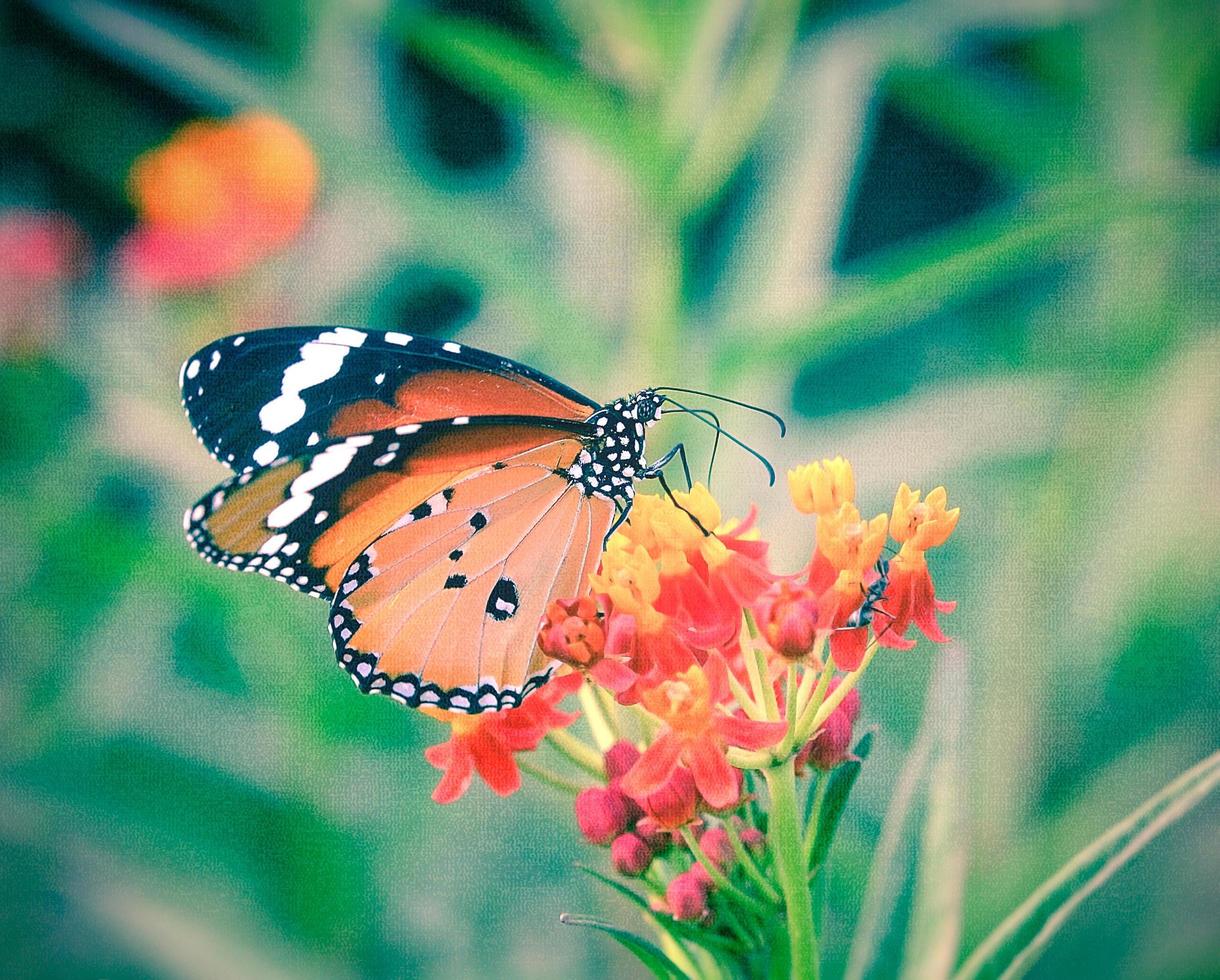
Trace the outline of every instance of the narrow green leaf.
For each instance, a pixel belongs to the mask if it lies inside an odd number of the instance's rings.
[[[538,47],[483,22],[468,18],[434,14],[420,14],[404,19],[399,31],[407,47],[439,70],[492,100],[527,111],[576,131],[615,152],[637,170],[651,172],[655,146],[621,92],[582,70],[578,64],[564,62]]]
[[[982,980],[1019,978],[1029,969],[1076,908],[1164,830],[1183,817],[1220,784],[1220,750],[1185,772],[1129,815],[1091,843],[1038,888],[975,949],[955,975],[955,980]]]
[[[912,909],[907,931],[901,976],[907,980],[938,980],[948,977],[958,959],[966,863],[961,745],[967,690],[964,654],[957,648],[949,645],[938,660],[929,688],[924,720],[933,733],[933,748],[927,786],[927,805],[921,841]]]
[[[872,732],[868,732],[860,740],[855,749],[857,760],[844,763],[831,772],[820,815],[817,834],[811,854],[810,870],[818,867],[824,862],[852,788],[859,774],[862,763],[871,749]]]
[[[907,826],[920,791],[926,780],[931,748],[931,737],[927,724],[923,724],[904,762],[890,799],[875,851],[844,975],[845,980],[861,980],[874,964],[906,879],[914,848],[909,842]]]
[[[562,913],[560,917],[561,923],[592,928],[605,933],[613,938],[639,959],[652,975],[660,980],[685,980],[686,974],[661,950],[653,944],[629,931],[593,918]]]

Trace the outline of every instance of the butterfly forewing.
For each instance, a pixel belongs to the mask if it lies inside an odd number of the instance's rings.
[[[397,522],[442,510],[442,491],[468,475],[544,444],[567,443],[566,449],[552,451],[556,461],[579,450],[579,437],[554,429],[549,421],[505,416],[475,419],[456,425],[451,419],[334,439],[300,456],[276,460],[264,468],[232,477],[210,492],[185,514],[187,538],[206,559],[233,570],[257,571],[302,591],[330,599],[348,566],[376,538]]]
[[[200,350],[183,364],[180,380],[184,405],[197,436],[211,454],[236,470],[267,465],[279,458],[295,456],[333,438],[428,421],[505,414],[583,421],[597,406],[594,401],[522,364],[450,341],[340,327],[293,327],[258,331],[221,339]]]

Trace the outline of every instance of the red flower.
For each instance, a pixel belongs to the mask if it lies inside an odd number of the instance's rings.
[[[432,709],[420,709],[451,726],[452,732],[448,741],[434,745],[425,750],[425,757],[430,764],[444,773],[431,796],[436,803],[450,803],[460,798],[468,789],[475,771],[493,791],[502,796],[510,795],[520,787],[520,774],[513,757],[516,752],[534,750],[549,731],[569,724],[579,716],[559,711],[556,706],[565,696],[575,692],[583,681],[581,675],[573,673],[555,678],[525,700],[519,708],[476,715],[464,715]]]
[[[701,795],[712,809],[721,809],[736,803],[740,793],[738,778],[726,758],[725,751],[730,745],[754,750],[776,745],[788,728],[784,722],[753,721],[729,713],[722,706],[728,699],[727,667],[719,654],[711,654],[705,667],[693,666],[640,692],[641,702],[648,711],[666,723],[666,727],[622,781],[623,791],[639,800],[658,789],[681,767],[688,768]]]
[[[597,664],[604,656],[606,640],[602,616],[595,599],[590,595],[571,600],[555,600],[548,606],[538,639],[539,647],[547,656],[578,669],[587,669]]]

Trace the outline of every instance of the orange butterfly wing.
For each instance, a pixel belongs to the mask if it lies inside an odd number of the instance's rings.
[[[460,479],[436,497],[437,506],[423,519],[406,515],[362,552],[343,578],[332,608],[331,627],[337,658],[363,691],[383,693],[412,706],[431,705],[456,711],[475,712],[511,707],[548,679],[551,669],[537,651],[534,639],[542,615],[551,598],[582,593],[600,557],[603,538],[615,514],[611,500],[585,494],[563,474],[582,447],[579,440],[567,439],[534,449]]]

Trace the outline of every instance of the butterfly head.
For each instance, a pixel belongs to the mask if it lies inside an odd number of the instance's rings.
[[[619,401],[623,414],[640,422],[647,426],[654,424],[660,416],[661,406],[665,400],[664,396],[653,389],[644,389]]]

